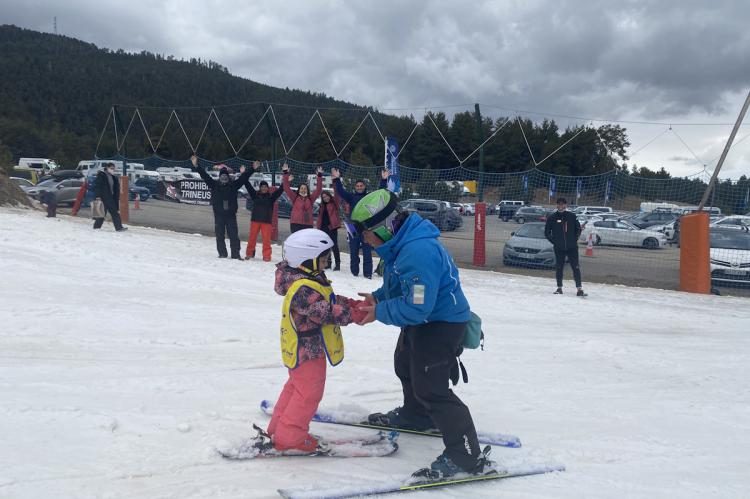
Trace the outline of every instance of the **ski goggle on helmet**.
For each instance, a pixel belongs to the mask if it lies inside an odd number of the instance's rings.
[[[320,257],[328,253],[333,246],[333,242],[329,236],[324,232],[317,229],[304,229],[291,234],[284,242],[282,248],[282,258],[292,267],[297,267],[302,266],[313,272],[320,271]]]
[[[372,231],[384,242],[392,239],[397,229],[396,224],[397,216],[400,212],[397,196],[386,189],[380,189],[368,194],[357,203],[352,211],[350,218],[345,224],[348,233],[353,237],[357,237],[367,230]]]

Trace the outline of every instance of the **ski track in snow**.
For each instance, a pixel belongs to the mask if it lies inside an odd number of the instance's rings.
[[[0,498],[277,498],[276,489],[401,478],[428,463],[443,449],[439,439],[401,434],[399,451],[391,457],[370,459],[290,458],[228,463],[213,452],[217,445],[249,435],[252,422],[268,423],[258,406],[262,399],[275,400],[286,378],[277,343],[281,300],[273,291],[274,265],[257,260],[241,262],[216,259],[214,239],[133,226],[127,233],[115,233],[110,223],[95,233],[89,220],[64,217],[49,219],[37,212],[0,207]],[[609,497],[750,498],[750,312],[747,299],[590,284],[588,299],[551,295],[553,280],[462,269],[460,277],[473,308],[484,319],[485,351],[468,351],[462,356],[471,382],[453,388],[470,407],[478,429],[518,435],[522,449],[493,448],[493,458],[507,465],[561,463],[566,472],[420,493],[432,497],[594,498]],[[345,327],[346,361],[329,372],[322,409],[348,412],[389,410],[401,402],[401,389],[391,369],[397,329],[377,324]],[[378,282],[349,276],[347,255],[343,255],[342,272],[330,273],[336,293],[356,297],[356,291],[372,291]],[[365,430],[313,423],[312,432],[326,436],[358,435]],[[274,263],[280,256],[280,247],[274,246]]]

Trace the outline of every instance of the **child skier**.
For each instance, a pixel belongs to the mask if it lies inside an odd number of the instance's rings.
[[[342,296],[335,295],[323,271],[327,267],[333,242],[326,233],[316,229],[303,229],[290,235],[283,244],[284,260],[277,265],[275,281],[275,292],[285,297],[282,309],[281,332],[282,363],[288,368],[289,377],[275,405],[273,415],[267,430],[277,451],[314,452],[318,447],[318,440],[309,434],[309,424],[323,396],[326,376],[326,357],[333,367],[344,359],[344,347],[340,327],[363,319],[365,314],[357,309],[362,302]]]

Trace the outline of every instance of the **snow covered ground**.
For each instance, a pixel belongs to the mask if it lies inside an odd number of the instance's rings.
[[[216,259],[214,239],[136,227],[116,234],[109,223],[95,233],[86,220],[68,218],[48,219],[36,212],[0,208],[0,498],[223,498],[276,497],[276,488],[398,478],[430,462],[442,450],[439,439],[401,435],[399,452],[387,458],[341,460],[293,458],[237,463],[222,460],[212,451],[216,445],[248,434],[251,422],[267,423],[257,407],[262,398],[275,399],[287,376],[279,355],[278,327],[281,298],[273,293],[273,265],[257,261],[241,262]],[[614,497],[663,498],[750,497],[750,303],[745,299],[589,284],[589,299],[553,296],[551,280],[464,270],[461,281],[474,309],[485,319],[486,349],[463,354],[471,382],[455,388],[471,409],[478,429],[519,435],[522,449],[494,448],[493,457],[503,463],[563,463],[566,472],[414,494],[433,497],[591,498]],[[331,410],[387,410],[400,403],[400,387],[392,371],[392,352],[397,334],[395,328],[371,325],[345,327],[347,356],[342,366],[331,368],[322,407]],[[339,272],[330,274],[339,295],[370,290],[378,283]],[[361,431],[316,423],[312,430],[325,436]]]

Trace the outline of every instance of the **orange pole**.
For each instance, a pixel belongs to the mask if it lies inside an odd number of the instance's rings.
[[[681,216],[680,223],[680,291],[707,294],[711,293],[709,216],[708,212],[698,212],[692,214]]]
[[[88,188],[88,183],[85,179],[82,185],[77,194],[72,211],[72,216],[76,216],[80,208],[83,199],[84,199],[86,192]]]
[[[123,223],[128,223],[129,219],[129,191],[128,180],[129,180],[127,176],[120,176],[120,213],[121,219]]]

